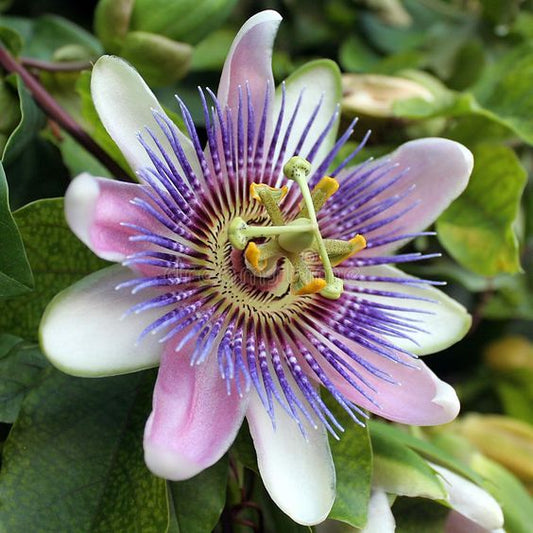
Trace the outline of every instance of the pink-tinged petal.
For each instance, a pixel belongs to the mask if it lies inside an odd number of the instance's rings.
[[[346,286],[355,285],[362,288],[375,289],[405,294],[406,298],[402,303],[402,307],[414,309],[418,312],[397,314],[397,318],[405,321],[414,320],[413,325],[424,331],[409,331],[407,334],[411,340],[399,337],[389,337],[389,341],[399,348],[407,350],[417,355],[425,355],[437,352],[447,348],[464,337],[470,328],[471,324],[471,317],[464,307],[441,291],[427,284],[404,284],[355,280],[351,281],[346,280]],[[416,279],[391,266],[381,265],[382,266],[366,267],[360,271],[361,275],[389,278],[408,279]],[[391,298],[372,294],[363,294],[365,300],[387,304],[391,304]],[[407,298],[420,298],[420,300],[411,300]]]
[[[149,200],[141,185],[119,182],[104,178],[98,178],[85,173],[75,178],[71,183],[65,195],[65,216],[70,227],[77,237],[97,255],[106,260],[119,262],[125,259],[127,255],[140,251],[144,248],[144,244],[130,241],[129,237],[138,233],[121,223],[131,223],[150,229],[161,231],[159,226],[155,227],[154,218],[149,216],[141,209],[130,202],[135,198]]]
[[[299,99],[301,97],[300,107],[292,128],[286,151],[286,161],[295,154],[295,150],[301,138],[304,134],[309,120],[319,102],[321,102],[319,110],[304,143],[296,155],[307,157],[311,149],[332,118],[342,97],[342,89],[340,72],[338,66],[331,60],[316,60],[305,64],[288,77],[285,81],[285,121],[279,137],[283,139],[286,128]],[[317,168],[331,149],[337,136],[338,120],[335,120],[313,159],[313,170]],[[282,90],[277,88],[275,105],[276,117],[281,107]]]
[[[404,177],[371,200],[364,206],[365,210],[385,199],[397,194],[405,193],[410,186],[416,186],[413,191],[396,204],[378,215],[374,218],[393,216],[417,202],[416,206],[395,222],[396,227],[390,230],[395,233],[411,233],[421,231],[428,227],[453,200],[459,196],[466,186],[473,167],[473,157],[470,151],[459,143],[444,138],[426,138],[405,143],[385,159],[390,159],[390,164],[398,164],[393,175],[409,168]],[[405,240],[374,248],[370,248],[361,252],[360,255],[381,255],[403,245]],[[364,235],[370,242],[374,235],[380,235],[385,231],[381,228]]]
[[[302,422],[307,438],[303,437],[296,423],[279,405],[275,405],[275,428],[258,395],[254,392],[251,396],[247,417],[257,456],[259,470],[267,491],[275,503],[289,516],[295,521],[303,525],[312,525],[322,522],[328,516],[335,498],[335,472],[326,432],[322,423],[316,429],[307,421]]]
[[[133,296],[128,289],[115,290],[116,286],[135,277],[130,269],[116,265],[91,274],[60,293],[52,300],[46,309],[40,324],[39,334],[42,350],[53,364],[61,370],[72,375],[91,377],[122,374],[156,366],[161,355],[162,347],[155,337],[149,336],[137,344],[138,337],[141,331],[160,316],[160,311],[155,310],[123,316],[131,307],[158,294],[148,291]]]
[[[442,478],[444,486],[448,493],[447,501],[452,508],[475,524],[482,527],[485,531],[489,531],[503,527],[504,519],[502,510],[494,498],[484,490],[472,482],[453,472],[439,465],[431,463],[429,464]]]
[[[367,522],[361,533],[394,533],[395,529],[395,522],[386,493],[380,489],[373,489],[369,502]]]
[[[167,342],[161,363],[153,398],[153,409],[145,428],[144,440],[145,460],[147,465],[154,474],[167,479],[182,480],[192,477],[219,460],[232,443],[242,423],[248,402],[248,397],[242,398],[234,392],[228,395],[225,380],[221,378],[216,359],[212,353],[202,364],[190,366],[190,356],[195,346],[195,339],[186,344],[179,352],[175,351],[175,341]]]
[[[456,418],[460,408],[459,400],[453,388],[441,380],[420,360],[410,358],[404,354],[396,352],[398,359],[408,362],[409,366],[393,361],[353,342],[343,338],[343,343],[363,360],[381,372],[389,375],[395,383],[391,383],[373,374],[354,362],[345,355],[339,354],[361,374],[369,385],[374,388],[376,393],[361,383],[361,387],[378,405],[374,404],[330,367],[324,366],[331,380],[342,394],[356,404],[386,419],[405,424],[421,426],[445,424]]]
[[[239,87],[243,88],[243,96],[246,96],[246,84],[248,84],[252,98],[252,102],[257,121],[259,121],[264,104],[267,84],[269,84],[271,99],[274,93],[274,83],[271,64],[273,43],[282,17],[274,10],[267,10],[259,13],[249,19],[242,27],[236,36],[231,47],[223,68],[217,96],[222,107],[229,106],[236,114],[239,100]]]
[[[165,116],[165,114],[153,93],[135,69],[122,59],[112,56],[103,56],[98,59],[93,68],[91,82],[91,94],[98,114],[104,126],[123,154],[134,171],[153,166],[151,161],[137,138],[137,133],[142,133],[148,144],[158,153],[156,146],[146,133],[146,127],[150,130],[160,142],[167,153],[171,155],[177,168],[181,168],[176,159],[167,138],[163,133],[154,118],[153,111]],[[198,163],[192,143],[186,136],[176,129],[176,134],[195,171],[200,172]]]
[[[444,533],[505,533],[504,529],[501,528],[489,530],[470,520],[456,511],[451,511],[447,517],[444,529]]]

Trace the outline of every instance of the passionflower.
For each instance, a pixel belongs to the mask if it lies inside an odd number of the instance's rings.
[[[283,511],[302,524],[316,524],[327,517],[335,497],[335,473],[326,433],[338,434],[342,429],[320,396],[320,384],[361,424],[368,410],[393,421],[420,425],[447,423],[456,416],[460,405],[452,388],[438,379],[416,356],[441,350],[461,337],[470,326],[467,311],[428,282],[408,276],[390,265],[425,258],[418,253],[389,254],[418,234],[464,189],[473,164],[470,152],[457,143],[440,138],[408,142],[389,157],[351,167],[352,156],[335,165],[336,156],[352,133],[353,125],[335,143],[341,82],[337,67],[330,61],[317,61],[302,67],[275,92],[270,54],[281,16],[268,10],[249,19],[237,35],[226,60],[217,94],[201,90],[208,144],[204,150],[186,105],[179,101],[187,136],[172,123],[138,73],[120,58],[106,56],[95,62],[90,90],[101,121],[139,177],[140,184],[128,184],[84,174],[74,179],[65,196],[66,219],[75,234],[101,258],[121,263],[90,275],[56,297],[45,312],[40,331],[43,350],[58,368],[79,376],[100,376],[125,373],[160,365],[144,441],[146,464],[155,474],[173,480],[188,479],[217,461],[229,448],[246,415],[257,453],[259,468],[267,490]]]

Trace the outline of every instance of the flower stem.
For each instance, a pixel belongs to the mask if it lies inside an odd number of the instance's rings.
[[[134,181],[88,134],[56,101],[45,89],[28,71],[25,67],[14,59],[5,48],[0,47],[0,64],[6,71],[18,74],[29,91],[37,103],[46,114],[68,133],[82,146],[97,159],[118,179],[122,181]]]
[[[92,62],[86,61],[75,61],[55,62],[51,62],[29,57],[20,57],[20,64],[26,68],[46,71],[51,72],[78,72],[84,70],[90,70],[92,67]]]

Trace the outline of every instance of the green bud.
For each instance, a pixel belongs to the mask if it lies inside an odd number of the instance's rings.
[[[507,336],[492,343],[485,349],[484,354],[485,360],[489,367],[496,371],[503,372],[515,370],[533,370],[533,345],[527,338],[519,336]]]
[[[189,67],[193,49],[190,45],[172,40],[160,35],[141,32],[130,32],[124,39],[120,55],[134,65],[149,85],[161,86],[172,83],[186,74]]]
[[[130,22],[130,31],[140,31],[153,33],[165,36],[173,40],[195,44],[221,25],[234,7],[236,0],[135,0]]]
[[[529,482],[533,482],[533,426],[523,421],[499,415],[485,415],[471,414],[454,424],[459,434],[465,437],[471,442],[485,455],[506,467],[523,480]]]
[[[100,0],[95,11],[94,26],[96,34],[108,52],[116,54],[120,53],[121,46],[130,26],[130,19],[135,0]]]
[[[435,100],[433,94],[424,86],[414,81],[398,77],[373,74],[346,74],[342,76],[343,93],[342,106],[344,112],[349,115],[361,115],[378,118],[394,118],[394,104],[399,101],[414,98],[420,98],[428,102]]]
[[[62,62],[81,61],[94,59],[94,54],[90,50],[83,46],[78,44],[71,44],[60,47],[55,51],[52,58],[53,62]]]

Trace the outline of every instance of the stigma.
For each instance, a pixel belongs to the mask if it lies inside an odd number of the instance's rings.
[[[272,224],[264,226],[249,225],[242,217],[235,217],[228,226],[228,240],[235,249],[243,250],[247,268],[256,275],[262,277],[270,275],[279,260],[286,259],[292,267],[291,292],[297,295],[319,294],[326,298],[334,300],[341,297],[343,290],[343,281],[335,276],[333,268],[366,247],[366,239],[358,234],[349,240],[325,239],[321,236],[317,215],[329,199],[339,188],[339,182],[328,176],[323,177],[311,191],[307,179],[311,169],[311,163],[299,156],[294,156],[284,165],[283,172],[287,179],[294,181],[300,190],[302,197],[299,212],[293,220],[286,221],[280,206],[289,189],[285,186],[278,188],[259,183],[253,183],[249,189],[252,199],[262,204]],[[323,269],[323,277],[316,277],[307,259],[306,252],[313,252],[318,256]],[[258,244],[255,240],[260,238],[263,242]]]

